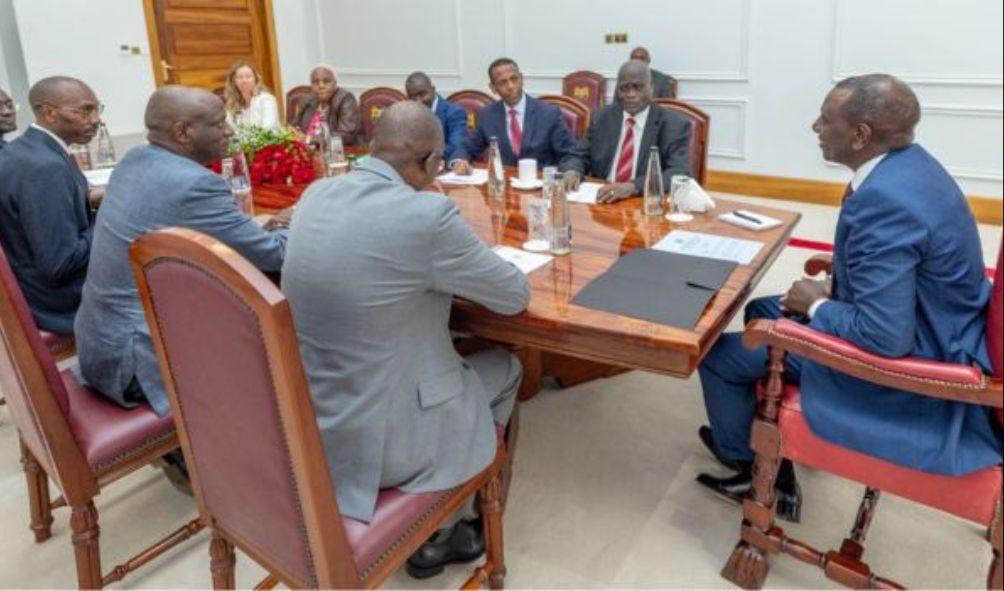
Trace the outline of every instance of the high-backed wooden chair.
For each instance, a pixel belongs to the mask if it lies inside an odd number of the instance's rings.
[[[286,121],[287,125],[292,125],[305,103],[309,100],[312,95],[312,90],[310,85],[300,85],[292,87],[285,95],[286,106]]]
[[[673,111],[685,117],[691,124],[691,136],[689,149],[693,170],[693,176],[702,186],[706,186],[708,152],[710,128],[710,116],[700,109],[679,100],[661,98],[653,100],[656,104],[663,108]]]
[[[561,114],[576,140],[585,136],[588,130],[590,122],[590,109],[583,103],[577,99],[560,95],[543,94],[538,97],[541,101],[555,105],[561,110]]]
[[[389,87],[376,87],[363,92],[359,99],[359,106],[361,117],[361,137],[363,144],[367,145],[372,137],[373,130],[377,121],[385,109],[394,103],[407,100],[406,95],[400,91]]]
[[[822,569],[828,578],[852,588],[896,588],[895,583],[875,575],[862,559],[865,539],[881,490],[987,527],[993,558],[987,580],[988,588],[1002,588],[1002,469],[1000,465],[955,477],[927,473],[899,466],[822,440],[810,431],[801,411],[798,388],[784,383],[783,370],[785,356],[790,353],[869,382],[914,392],[920,395],[986,406],[997,411],[997,420],[1002,419],[1004,361],[1002,357],[1002,295],[1004,291],[1004,260],[999,256],[986,330],[987,348],[994,366],[994,377],[986,376],[978,368],[912,358],[892,359],[879,357],[838,338],[818,332],[802,324],[785,319],[775,321],[755,320],[747,326],[743,341],[749,346],[769,345],[769,373],[752,430],[751,445],[756,453],[752,494],[744,500],[740,539],[722,572],[723,577],[745,588],[761,588],[768,573],[768,556],[782,552]],[[852,529],[838,551],[820,552],[800,541],[789,538],[774,520],[774,482],[781,457],[865,484],[865,493]],[[811,259],[805,270],[810,275],[830,268],[829,256]]]
[[[289,304],[276,286],[241,256],[210,237],[190,230],[166,229],[139,238],[131,248],[133,266],[174,415],[202,520],[212,529],[211,568],[214,587],[234,587],[234,548],[239,548],[271,573],[265,585],[280,581],[292,588],[351,588],[376,586],[396,570],[429,536],[473,494],[480,492],[486,529],[487,561],[469,582],[488,581],[494,588],[502,585],[504,573],[501,520],[502,486],[500,476],[507,450],[501,443],[493,464],[465,484],[448,491],[411,494],[395,489],[380,491],[373,520],[368,524],[340,516],[299,351]],[[366,445],[348,439],[341,445]]]
[[[447,100],[460,106],[467,112],[467,124],[469,130],[475,129],[477,121],[477,115],[480,110],[495,101],[492,96],[481,91],[475,90],[462,90],[453,93],[447,97]]]
[[[678,80],[673,76],[666,74],[669,84],[670,96],[665,98],[676,99],[678,96]]]
[[[606,80],[604,76],[598,73],[586,70],[580,70],[566,75],[562,80],[562,95],[578,99],[592,111],[605,105],[606,95]]]
[[[110,483],[148,464],[179,446],[171,417],[158,417],[147,404],[131,409],[121,408],[87,387],[79,384],[70,370],[59,371],[44,345],[4,253],[0,250],[0,383],[20,436],[24,471],[27,479],[31,528],[38,543],[51,537],[52,509],[68,505],[78,580],[80,588],[96,588],[118,580],[200,530],[201,526],[195,519],[104,575],[101,568],[98,517],[93,499]],[[50,477],[62,493],[61,498],[51,502],[49,491]]]

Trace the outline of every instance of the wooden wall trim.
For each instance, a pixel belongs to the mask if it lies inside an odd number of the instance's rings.
[[[707,186],[709,190],[792,201],[835,206],[839,206],[846,184],[798,178],[714,170],[708,170]],[[977,221],[981,223],[1000,225],[1004,222],[1003,204],[1001,199],[970,195],[967,199]]]

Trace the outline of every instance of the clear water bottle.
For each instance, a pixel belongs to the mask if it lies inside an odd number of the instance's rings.
[[[559,256],[566,255],[571,252],[571,226],[569,206],[567,201],[566,190],[570,183],[574,183],[574,178],[566,173],[561,182],[556,183],[552,193],[550,206],[551,220],[551,254]]]
[[[664,188],[658,149],[656,146],[652,146],[650,150],[646,172],[643,200],[644,214],[650,216],[659,216],[663,214]]]
[[[114,167],[116,163],[116,156],[114,147],[109,133],[104,122],[100,123],[96,139],[96,164],[97,168],[107,168]]]
[[[558,181],[558,171],[556,166],[548,166],[543,168],[543,182],[542,197],[548,201],[552,198],[554,188]]]
[[[334,176],[345,172],[348,168],[348,163],[345,152],[343,140],[340,136],[332,135],[327,144],[328,148],[326,154],[327,176]]]
[[[504,170],[498,139],[493,136],[490,140],[488,151],[488,191],[491,198],[498,199],[505,199],[506,186]]]
[[[71,155],[74,159],[81,170],[92,170],[92,163],[90,151],[88,146],[83,144],[70,144],[68,147]]]
[[[254,216],[252,190],[245,156],[243,152],[238,152],[234,156],[222,159],[222,176],[228,183],[234,196],[238,209],[250,216]]]

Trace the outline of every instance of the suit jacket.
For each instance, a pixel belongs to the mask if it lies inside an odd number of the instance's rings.
[[[492,461],[497,440],[488,401],[480,379],[454,349],[448,325],[453,296],[464,297],[503,315],[521,312],[529,300],[528,282],[520,271],[494,254],[461,218],[452,200],[446,196],[412,190],[387,163],[373,157],[346,176],[316,182],[304,193],[291,226],[288,252],[282,275],[282,289],[290,301],[317,418],[342,515],[369,522],[384,475],[412,475],[403,482],[385,483],[412,492],[448,489],[472,477]]]
[[[838,220],[833,261],[833,298],[817,308],[809,326],[844,339],[879,355],[889,357],[907,356],[991,368],[985,346],[985,310],[992,290],[985,275],[981,247],[974,218],[959,187],[940,164],[917,144],[888,154],[844,203]],[[985,407],[931,398],[868,383],[806,361],[801,372],[802,405],[808,424],[820,437],[893,463],[928,472],[956,475],[1001,463],[1001,443]]]
[[[668,191],[671,176],[676,175],[691,175],[692,167],[688,147],[691,132],[689,122],[678,114],[661,108],[653,103],[649,107],[646,123],[642,133],[633,181],[637,194],[643,192],[650,148],[654,145],[658,147],[663,174],[664,186]],[[619,146],[624,110],[618,103],[598,109],[586,135],[569,155],[560,162],[561,171],[574,170],[585,176],[607,178],[613,165]]]
[[[79,305],[90,253],[93,223],[87,200],[88,183],[71,156],[52,138],[44,132],[30,127],[23,135],[6,146],[0,153],[0,239],[36,322],[41,329],[67,334],[72,333],[74,317]]]
[[[539,167],[556,165],[574,146],[574,139],[564,120],[558,107],[543,102],[526,94],[526,106],[522,131],[522,142],[520,155],[514,153],[508,137],[508,119],[505,102],[499,100],[481,109],[478,114],[476,128],[467,136],[454,158],[470,161],[479,157],[489,145],[490,138],[494,136],[498,139],[503,162],[505,166],[515,166],[520,158],[536,158]]]
[[[467,113],[463,108],[448,101],[437,94],[437,100],[435,114],[440,121],[443,129],[445,145],[444,156],[447,162],[453,159],[456,153],[467,136]]]
[[[361,117],[357,100],[352,93],[339,87],[330,100],[328,112],[328,124],[332,134],[340,136],[345,145],[356,144],[358,135],[361,129]],[[306,132],[318,104],[316,98],[311,96],[303,106],[293,124],[302,131]]]
[[[0,150],[1,150],[6,146],[8,142],[2,137],[0,137]]]
[[[675,94],[673,91],[669,76],[662,72],[653,68],[650,69],[653,88],[653,98],[676,98]]]
[[[161,416],[166,415],[170,409],[130,263],[128,248],[134,239],[151,231],[174,226],[194,229],[212,236],[231,247],[261,269],[271,271],[281,268],[286,239],[284,231],[267,232],[238,208],[226,181],[194,161],[155,145],[141,145],[130,150],[117,165],[111,177],[97,219],[94,235],[92,263],[88,271],[75,327],[76,343],[81,372],[86,381],[104,395],[125,406],[136,405],[125,394],[135,379],[153,408]]]

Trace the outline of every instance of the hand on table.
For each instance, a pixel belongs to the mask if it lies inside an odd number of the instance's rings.
[[[562,172],[558,182],[564,182],[564,187],[566,191],[577,191],[580,185],[582,176],[578,171],[572,170]]]
[[[470,163],[465,160],[458,159],[451,163],[451,169],[455,174],[463,176],[470,175],[472,170]]]
[[[635,191],[635,187],[633,183],[609,183],[600,188],[597,192],[597,202],[602,203],[612,203],[630,197]]]
[[[97,210],[100,206],[105,195],[106,190],[106,186],[99,186],[97,187],[93,187],[89,189],[88,200],[89,207],[93,210]]]
[[[295,206],[291,206],[280,211],[274,215],[267,221],[262,226],[264,230],[269,231],[288,228],[295,208]]]
[[[783,309],[797,314],[808,315],[808,310],[813,303],[818,300],[829,296],[829,290],[827,284],[827,280],[816,280],[807,278],[803,278],[794,282],[789,290],[780,300]]]

